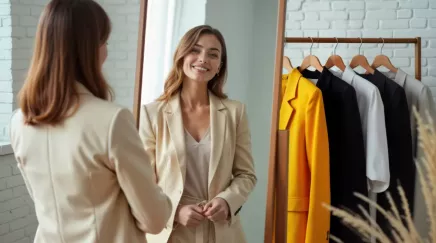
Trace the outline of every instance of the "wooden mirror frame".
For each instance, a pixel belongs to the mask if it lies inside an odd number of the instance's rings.
[[[281,91],[282,74],[285,38],[286,4],[287,0],[278,0],[277,30],[276,35],[276,48],[273,87],[272,108],[270,134],[270,145],[268,169],[267,188],[266,211],[264,234],[264,243],[279,242],[286,242],[287,216],[287,168],[283,168],[284,162],[279,166],[278,160],[287,160],[287,156],[281,156],[288,154],[287,147],[288,142],[287,140],[289,136],[288,131],[279,131],[278,127],[279,117],[279,110],[282,97],[280,97]]]
[[[139,128],[139,122],[141,102],[142,86],[143,79],[142,78],[143,74],[144,52],[144,47],[146,36],[147,8],[148,10],[148,0],[140,0],[139,28],[138,35],[137,53],[136,68],[135,81],[134,92],[133,113],[137,128]]]

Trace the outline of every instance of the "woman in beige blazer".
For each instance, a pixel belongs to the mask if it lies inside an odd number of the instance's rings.
[[[141,111],[140,136],[150,157],[154,158],[152,162],[156,181],[170,198],[174,209],[165,229],[161,233],[154,235],[147,234],[147,238],[150,243],[246,243],[238,212],[247,199],[256,184],[256,179],[251,151],[251,141],[245,106],[237,101],[231,100],[222,92],[227,72],[227,55],[224,39],[219,31],[208,26],[198,26],[188,31],[181,40],[174,55],[174,65],[165,83],[164,92],[157,101],[143,106]]]
[[[110,20],[102,8],[93,0],[53,0],[45,8],[40,19],[36,35],[35,51],[25,83],[19,94],[19,110],[15,112],[11,120],[10,129],[11,143],[21,172],[30,195],[34,202],[36,214],[39,224],[35,237],[35,243],[146,243],[145,233],[159,233],[164,227],[170,215],[172,207],[169,199],[155,183],[151,166],[136,129],[133,117],[130,111],[109,102],[109,88],[102,74],[102,65],[107,55],[106,42],[110,33]]]

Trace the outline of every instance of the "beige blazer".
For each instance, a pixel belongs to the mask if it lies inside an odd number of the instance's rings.
[[[251,137],[244,105],[239,102],[228,99],[219,99],[209,91],[211,130],[211,156],[208,177],[208,201],[216,197],[224,198],[228,202],[231,213],[231,218],[229,222],[214,223],[216,238],[216,243],[242,243],[246,242],[240,221],[240,215],[235,213],[246,201],[257,181],[255,174],[251,149]],[[156,235],[147,234],[147,240],[151,243],[163,243],[167,242],[173,230],[175,211],[183,193],[186,170],[186,155],[184,137],[184,129],[180,104],[180,95],[176,94],[169,102],[155,102],[142,106],[140,122],[140,136],[150,157],[155,158],[151,160],[157,183],[170,198],[174,209],[164,230]],[[189,243],[196,241],[192,239]]]
[[[39,224],[35,237],[35,243],[55,242],[60,243],[89,243],[93,242],[116,243],[146,243],[145,233],[158,233],[164,228],[172,210],[171,202],[154,181],[150,160],[143,148],[131,112],[112,103],[95,98],[83,85],[77,84],[80,95],[80,106],[77,112],[58,127],[31,127],[23,124],[23,114],[18,110],[11,119],[10,133],[13,150],[30,195],[34,201],[36,213]]]

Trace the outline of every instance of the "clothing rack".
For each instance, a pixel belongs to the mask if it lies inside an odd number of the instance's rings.
[[[314,43],[359,43],[366,44],[364,43],[383,44],[415,44],[415,77],[417,80],[421,80],[421,37],[411,38],[333,38],[311,37],[286,37],[285,40],[286,43],[312,43],[312,39]]]
[[[415,44],[415,79],[421,80],[421,37],[411,38],[336,38],[314,37],[284,37],[284,26],[285,12],[280,10],[285,9],[285,1],[279,1],[278,31],[277,38],[274,79],[272,117],[270,141],[270,147],[267,194],[265,228],[264,243],[272,243],[274,238],[276,243],[281,242],[286,242],[287,223],[287,188],[288,180],[287,175],[288,153],[289,147],[288,142],[289,134],[289,130],[278,130],[278,124],[281,99],[280,93],[282,79],[283,55],[284,43],[358,43],[362,44],[366,43],[381,44],[385,43],[396,44]]]

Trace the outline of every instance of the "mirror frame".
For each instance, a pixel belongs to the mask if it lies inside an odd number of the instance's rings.
[[[280,131],[278,126],[279,122],[279,114],[281,99],[281,87],[283,67],[284,46],[286,42],[285,26],[286,18],[287,0],[278,0],[277,28],[276,31],[276,44],[273,88],[272,107],[270,131],[270,141],[267,184],[267,193],[264,234],[264,243],[275,242],[286,242],[287,236],[287,174],[288,144],[289,130],[284,130]],[[282,163],[279,161],[285,161]]]
[[[146,36],[147,11],[148,7],[148,0],[140,0],[140,4],[139,27],[138,36],[137,51],[136,68],[135,81],[134,92],[133,113],[136,124],[136,127],[139,128],[140,108],[141,105],[143,76],[144,51],[144,47]]]

